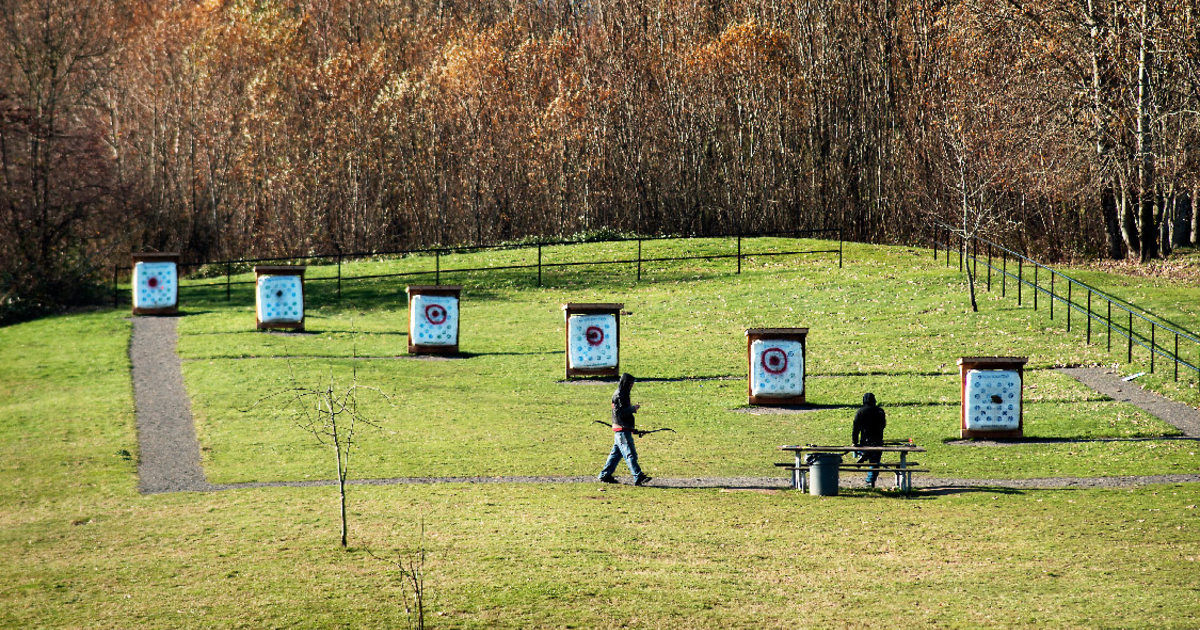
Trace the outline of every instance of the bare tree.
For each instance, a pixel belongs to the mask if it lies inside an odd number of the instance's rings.
[[[357,443],[357,433],[361,425],[379,429],[378,424],[365,416],[359,409],[358,395],[360,390],[372,391],[390,402],[389,397],[377,388],[359,385],[355,368],[349,387],[342,389],[337,385],[331,370],[328,384],[324,386],[310,387],[295,385],[296,377],[292,376],[293,386],[260,399],[252,408],[268,400],[282,398],[295,415],[294,419],[297,426],[312,434],[318,443],[329,448],[335,465],[339,493],[340,543],[343,548],[348,546],[346,485],[350,470],[351,455]]]

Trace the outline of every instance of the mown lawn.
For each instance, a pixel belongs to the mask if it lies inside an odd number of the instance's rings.
[[[0,627],[169,627],[404,626],[400,572],[365,551],[390,559],[424,545],[431,627],[727,627],[972,626],[1196,627],[1200,622],[1200,588],[1194,578],[1200,553],[1197,483],[1128,490],[979,490],[919,493],[912,499],[849,489],[836,499],[781,492],[658,489],[574,484],[522,485],[354,486],[350,495],[350,552],[337,547],[336,496],[331,488],[269,488],[143,496],[136,492],[136,440],[127,351],[129,324],[122,310],[47,319],[0,330],[0,570]],[[773,476],[777,443],[847,440],[849,416],[863,391],[874,391],[889,411],[889,437],[912,437],[930,450],[921,458],[939,477],[1008,478],[1197,472],[1196,444],[1185,440],[1087,441],[1095,437],[1171,436],[1175,430],[1129,406],[1104,399],[1049,369],[1055,365],[1120,360],[995,295],[981,294],[983,313],[969,315],[958,275],[902,250],[853,246],[840,273],[826,258],[764,259],[733,275],[732,263],[645,268],[641,284],[630,273],[559,270],[539,290],[524,276],[442,278],[464,283],[462,359],[433,362],[406,358],[404,285],[383,281],[345,285],[340,306],[328,285],[312,285],[309,336],[254,333],[251,293],[237,287],[227,306],[222,287],[185,306],[179,345],[211,481],[328,479],[329,458],[275,406],[254,402],[284,386],[350,376],[390,393],[394,404],[364,397],[365,409],[383,428],[365,433],[351,469],[355,477],[423,475],[594,474],[611,438],[591,420],[604,417],[611,385],[562,384],[562,301],[625,301],[623,367],[648,380],[636,386],[640,424],[677,428],[640,441],[643,462],[656,477]],[[1078,440],[991,448],[952,445],[958,425],[957,357],[969,354],[1027,354],[1026,434]],[[830,408],[794,415],[745,414],[745,326],[809,326],[811,401]],[[1197,291],[1180,287],[1177,299],[1195,300]]]

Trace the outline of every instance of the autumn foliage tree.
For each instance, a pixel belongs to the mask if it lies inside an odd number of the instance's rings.
[[[23,237],[0,244],[6,291],[27,294],[31,273],[78,261],[79,276],[95,265],[123,264],[130,249],[181,249],[188,259],[394,249],[604,232],[703,234],[840,226],[850,238],[886,242],[924,240],[933,220],[961,223],[965,207],[994,238],[1052,257],[1080,254],[1149,259],[1195,240],[1200,128],[1197,4],[1145,0],[944,0],[929,3],[892,0],[634,0],[595,3],[576,0],[235,0],[67,3],[63,0],[14,0],[4,4],[2,101],[4,228]]]

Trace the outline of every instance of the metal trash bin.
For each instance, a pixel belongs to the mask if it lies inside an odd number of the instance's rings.
[[[839,470],[843,455],[834,453],[814,453],[806,456],[806,463],[810,464],[809,485],[809,491],[812,496],[838,496],[839,480]]]

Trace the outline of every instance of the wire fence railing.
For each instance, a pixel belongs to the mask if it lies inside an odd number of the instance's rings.
[[[233,287],[254,284],[255,280],[235,280],[234,276],[245,273],[247,264],[325,264],[334,268],[331,275],[305,277],[305,282],[336,282],[336,297],[341,300],[343,283],[392,278],[427,278],[440,285],[444,275],[485,272],[528,271],[537,286],[542,286],[544,271],[585,266],[628,266],[634,268],[637,281],[642,281],[644,265],[685,261],[737,260],[736,273],[741,273],[744,260],[751,258],[820,254],[837,254],[838,269],[843,267],[844,245],[841,228],[826,228],[713,236],[653,236],[600,239],[583,241],[559,240],[517,244],[427,248],[366,252],[340,252],[307,255],[206,261],[184,261],[179,263],[180,291],[224,289],[226,302],[232,300]],[[565,260],[549,258],[550,249],[578,245],[611,244],[636,242],[636,254],[617,258],[582,260]],[[387,257],[413,257],[432,267],[407,271],[345,275],[342,263]],[[662,241],[680,241],[701,239],[727,241],[727,248],[718,252],[677,255],[644,255],[644,244]],[[820,239],[831,241],[835,235],[838,248],[812,249],[755,250],[744,247],[765,238]],[[524,251],[529,258],[524,262],[478,266],[455,266],[456,256],[495,251]],[[128,275],[129,267],[118,265],[113,268],[112,294],[114,308],[131,301],[131,289],[121,289],[122,272]],[[190,271],[193,276],[202,271],[200,279],[218,278],[210,282],[194,281],[182,282]]]
[[[942,253],[947,267],[952,266],[956,254],[960,271],[969,272],[976,286],[993,291],[993,273],[999,282],[1001,297],[1007,297],[1010,283],[1015,284],[1017,305],[1021,306],[1030,301],[1025,295],[1027,289],[1031,293],[1033,311],[1048,310],[1049,320],[1055,321],[1055,305],[1059,306],[1059,320],[1065,319],[1065,331],[1072,332],[1076,327],[1083,326],[1086,343],[1091,346],[1094,336],[1104,335],[1107,352],[1113,352],[1114,333],[1119,339],[1116,346],[1124,345],[1126,364],[1134,364],[1135,346],[1143,351],[1151,374],[1155,373],[1160,359],[1172,365],[1173,379],[1179,381],[1180,369],[1193,371],[1200,385],[1200,339],[1193,333],[1160,321],[1158,317],[1141,307],[1031,259],[1020,253],[977,235],[965,235],[963,231],[944,224],[935,224],[932,240],[934,261]],[[984,276],[979,275],[979,266],[984,265]]]

